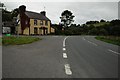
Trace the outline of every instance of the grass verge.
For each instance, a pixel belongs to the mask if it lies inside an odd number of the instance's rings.
[[[114,44],[120,46],[120,37],[116,36],[118,37],[114,36],[98,36],[94,38],[98,39],[96,40],[100,40],[108,43]]]
[[[35,37],[27,37],[29,36],[23,37],[17,37],[13,36],[7,37],[8,36],[3,36],[2,39],[2,45],[17,45],[28,44],[42,39]]]

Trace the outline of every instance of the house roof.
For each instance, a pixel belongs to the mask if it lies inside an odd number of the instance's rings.
[[[30,18],[34,19],[45,20],[50,21],[50,19],[43,15],[42,14],[30,11],[26,11],[25,14]]]

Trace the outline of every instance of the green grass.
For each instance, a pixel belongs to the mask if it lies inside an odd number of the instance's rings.
[[[28,44],[42,39],[39,38],[33,37],[27,37],[29,36],[23,37],[19,37],[11,36],[9,37],[5,36],[3,37],[2,38],[2,45],[17,45]]]
[[[120,37],[112,36],[96,36],[98,37],[94,37],[98,40],[99,40],[109,43],[114,44],[120,46]]]

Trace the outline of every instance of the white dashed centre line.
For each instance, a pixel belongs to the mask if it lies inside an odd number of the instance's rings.
[[[63,65],[65,66],[65,73],[68,75],[72,75],[72,70],[71,72],[70,65],[68,64]]]
[[[65,53],[63,53],[63,58],[67,58],[67,54]]]
[[[65,49],[67,48],[63,48],[63,51],[67,50]]]
[[[68,64],[66,64],[64,65],[65,69],[65,73],[68,75],[72,75],[72,70],[71,72],[70,65]],[[66,46],[65,42],[68,37],[65,37],[63,41],[63,51],[64,51],[67,49],[65,48]],[[67,54],[65,53],[63,53],[63,58],[67,58]]]
[[[68,37],[68,36],[64,38],[63,43],[63,47],[65,47],[65,42]]]
[[[120,54],[120,53],[114,51],[110,49],[107,50],[116,54]]]

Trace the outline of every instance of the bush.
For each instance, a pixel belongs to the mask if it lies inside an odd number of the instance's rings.
[[[108,33],[103,27],[101,30],[100,28],[99,35],[107,35]]]
[[[89,33],[91,35],[98,35],[98,31],[97,28],[94,28],[90,30]]]
[[[116,36],[99,36],[95,37],[96,39],[109,43],[114,44],[120,46],[120,37]]]

